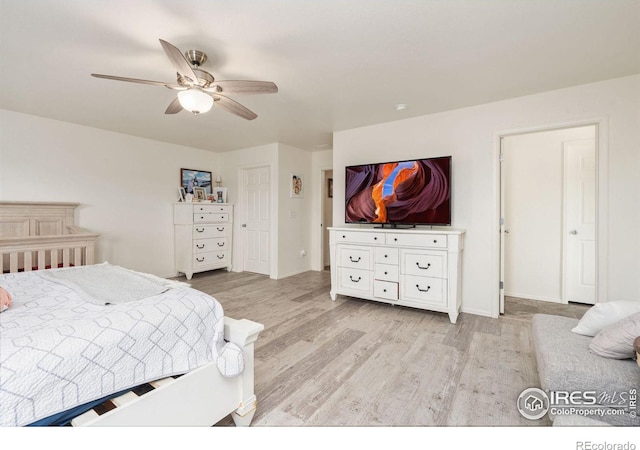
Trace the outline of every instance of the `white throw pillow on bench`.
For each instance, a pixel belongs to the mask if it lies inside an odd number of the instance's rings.
[[[580,320],[577,326],[571,330],[575,333],[593,337],[606,327],[619,321],[635,313],[640,312],[640,302],[628,301],[611,301],[613,302],[600,303],[595,305],[588,310]]]

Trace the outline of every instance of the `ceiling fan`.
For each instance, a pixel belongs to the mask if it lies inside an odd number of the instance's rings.
[[[248,120],[252,120],[258,117],[255,113],[244,106],[228,97],[227,94],[257,94],[278,93],[278,88],[275,83],[266,81],[230,80],[218,81],[208,72],[199,68],[207,60],[207,56],[204,52],[197,50],[188,50],[183,54],[178,48],[166,41],[160,39],[161,45],[177,72],[177,83],[172,83],[98,74],[91,74],[93,77],[144,84],[160,86],[179,91],[177,96],[166,109],[165,114],[176,114],[184,109],[191,112],[195,115],[209,111],[214,105],[226,111]]]

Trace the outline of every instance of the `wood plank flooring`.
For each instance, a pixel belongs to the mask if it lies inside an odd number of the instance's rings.
[[[220,301],[228,317],[250,319],[266,325],[256,344],[255,384],[258,407],[252,426],[542,426],[550,424],[548,420],[530,421],[521,417],[516,408],[516,398],[526,388],[539,385],[532,345],[530,326],[533,313],[542,312],[580,318],[589,307],[585,305],[562,305],[511,298],[506,299],[505,315],[495,319],[461,313],[456,325],[451,324],[446,314],[431,312],[338,296],[334,303],[329,296],[330,272],[308,272],[281,280],[272,280],[265,276],[249,273],[229,273],[222,270],[193,275],[192,287],[208,293]],[[232,425],[231,418],[226,418],[218,426]]]

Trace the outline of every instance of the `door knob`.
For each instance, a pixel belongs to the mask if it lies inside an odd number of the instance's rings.
[[[505,234],[509,234],[510,233],[509,229],[505,229],[504,232]]]
[[[576,230],[572,230],[571,229],[570,234],[575,235],[579,234],[578,233],[578,231]]]
[[[241,227],[247,227],[247,225],[246,224],[242,224]]]

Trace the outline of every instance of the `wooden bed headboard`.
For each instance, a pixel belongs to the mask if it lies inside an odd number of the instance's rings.
[[[75,224],[74,215],[78,203],[46,202],[11,202],[1,201],[0,206],[0,273],[25,271],[94,264],[95,242],[99,235],[80,228]]]

